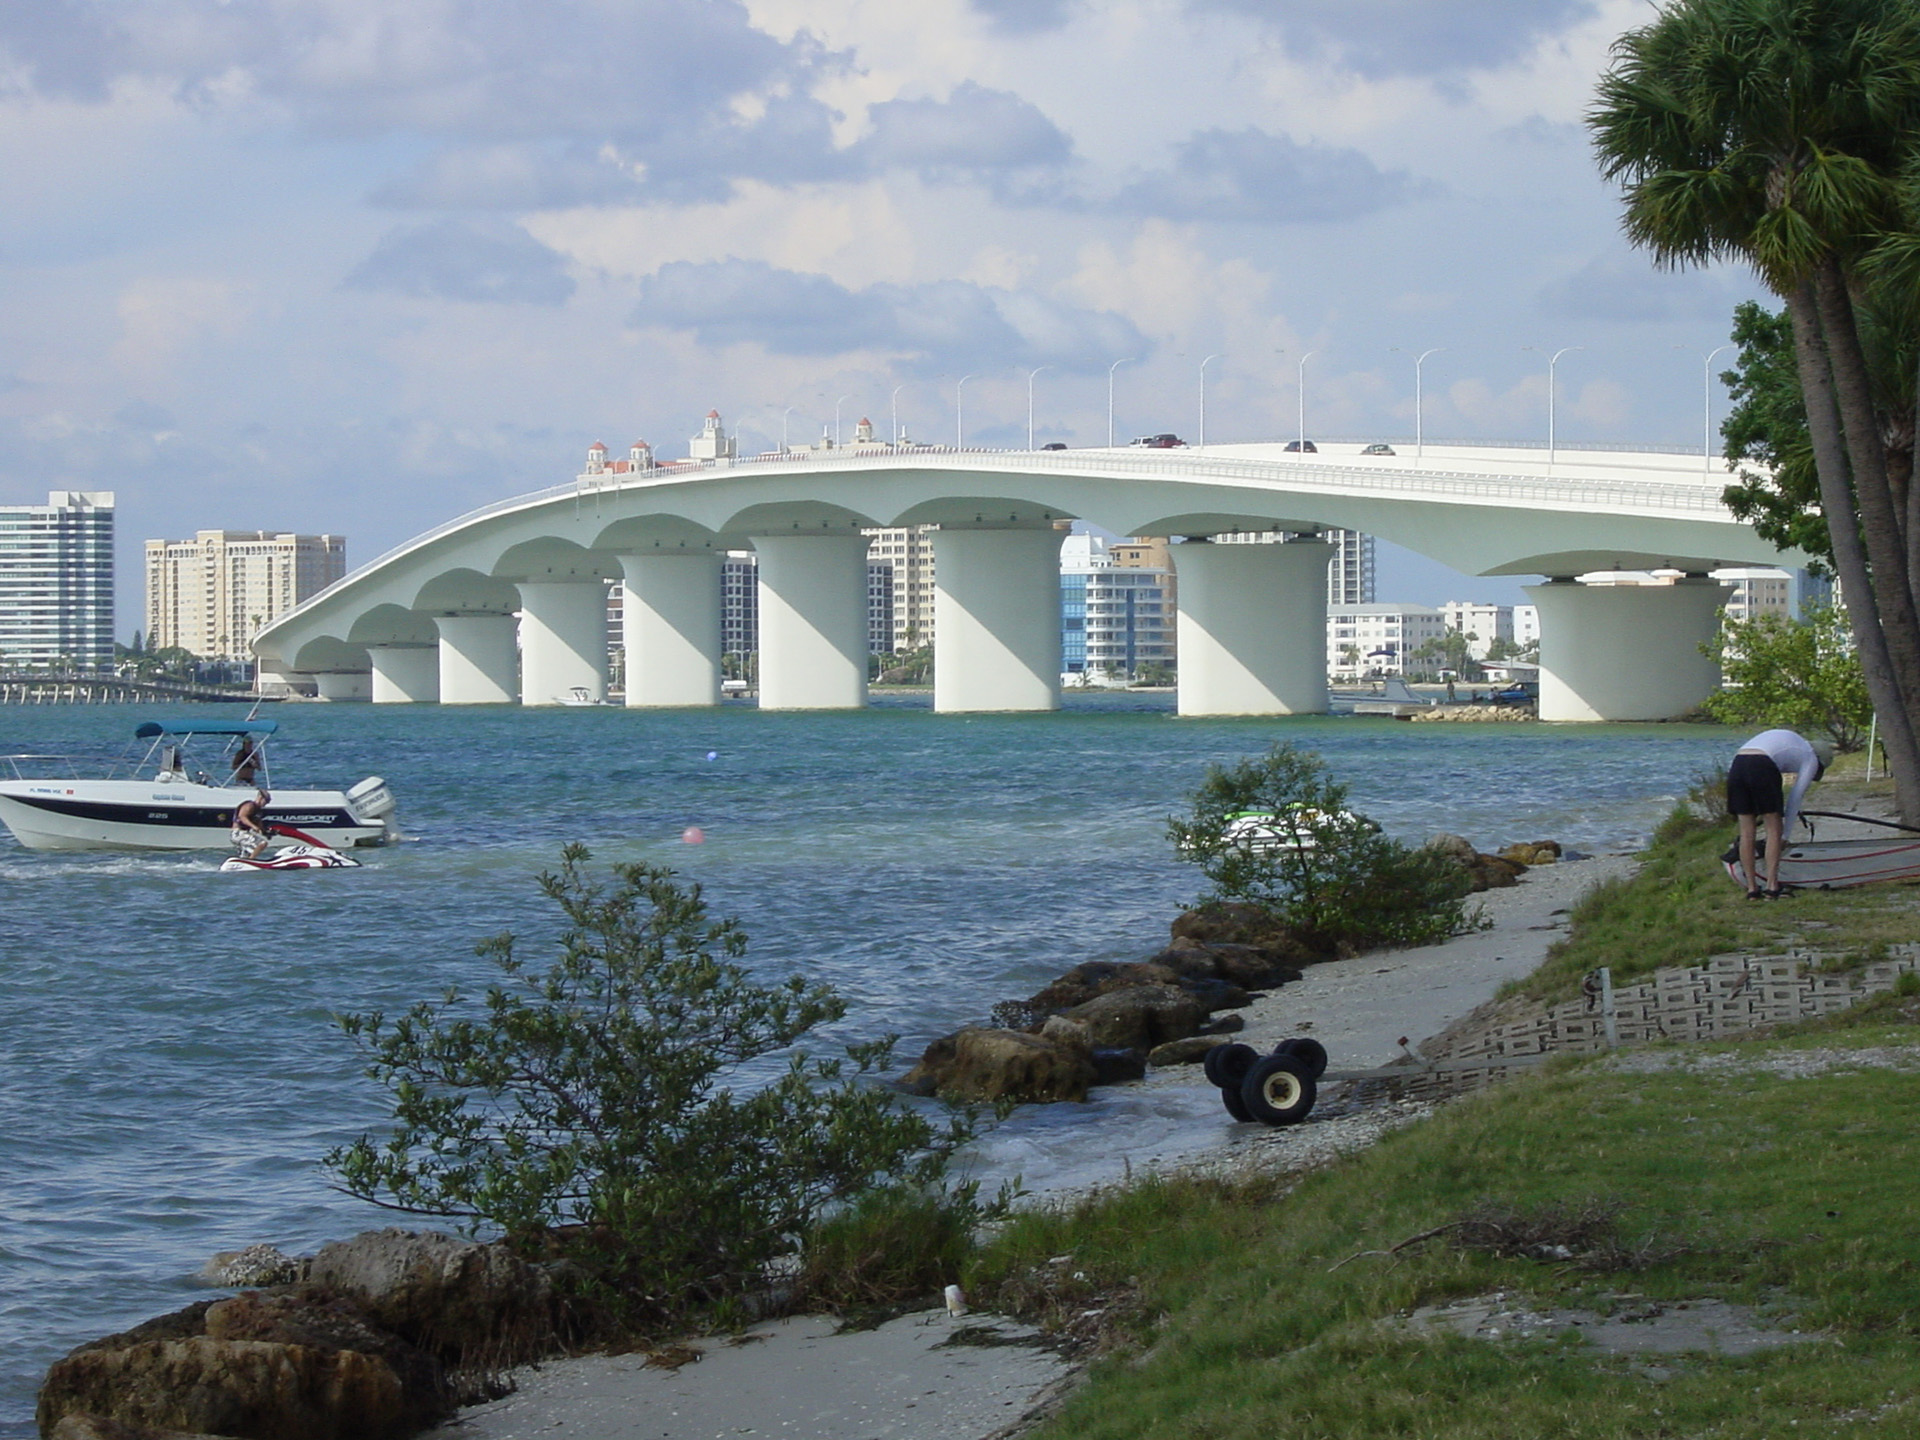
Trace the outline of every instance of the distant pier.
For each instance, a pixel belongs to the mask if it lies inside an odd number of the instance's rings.
[[[100,675],[24,673],[0,673],[0,704],[142,704],[187,703],[250,703],[260,698],[247,689],[198,685],[187,682],[131,679]]]

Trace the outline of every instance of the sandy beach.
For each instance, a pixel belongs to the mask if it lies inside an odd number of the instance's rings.
[[[989,1316],[951,1316],[943,1309],[903,1317],[877,1329],[837,1335],[830,1319],[803,1317],[760,1325],[739,1340],[696,1341],[699,1358],[676,1369],[652,1368],[641,1355],[572,1358],[520,1374],[515,1395],[468,1411],[432,1434],[464,1440],[507,1440],[575,1436],[590,1440],[701,1440],[731,1436],[772,1436],[790,1440],[984,1440],[1016,1431],[1071,1378],[1071,1367],[1022,1328]],[[1533,869],[1517,886],[1475,898],[1491,925],[1437,945],[1322,964],[1248,1007],[1242,1040],[1264,1050],[1289,1035],[1310,1034],[1326,1046],[1336,1067],[1365,1067],[1397,1057],[1402,1036],[1418,1043],[1492,997],[1501,984],[1531,972],[1566,928],[1568,910],[1590,886],[1632,870],[1631,857],[1612,854]],[[1153,1071],[1143,1085],[1195,1091],[1192,1124],[1148,1153],[1125,1156],[1128,1169],[1291,1167],[1364,1146],[1386,1128],[1417,1120],[1424,1108],[1400,1105],[1375,1114],[1316,1115],[1303,1125],[1278,1130],[1228,1121],[1196,1064]]]

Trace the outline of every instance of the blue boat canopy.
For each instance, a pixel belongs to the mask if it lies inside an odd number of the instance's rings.
[[[181,720],[177,721],[149,721],[138,726],[135,732],[136,738],[152,738],[169,734],[183,737],[198,735],[269,735],[277,730],[277,722],[269,720]]]

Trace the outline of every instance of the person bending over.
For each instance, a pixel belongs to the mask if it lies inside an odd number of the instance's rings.
[[[1831,753],[1831,745],[1817,746],[1790,729],[1771,729],[1751,738],[1736,753],[1727,775],[1727,803],[1739,826],[1739,857],[1749,899],[1779,898],[1787,892],[1778,881],[1779,861],[1809,785],[1820,776]],[[1766,835],[1764,851],[1765,887],[1761,886],[1756,863],[1757,832],[1763,821]],[[1786,791],[1783,778],[1788,773],[1795,777],[1790,793]]]
[[[232,823],[231,837],[236,849],[245,852],[242,858],[255,859],[268,847],[271,837],[263,822],[264,809],[271,799],[270,793],[263,788],[257,790],[255,797],[243,801],[235,810]]]

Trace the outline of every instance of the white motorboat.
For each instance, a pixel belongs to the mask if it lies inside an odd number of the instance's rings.
[[[383,844],[390,837],[394,798],[380,777],[368,777],[348,790],[278,789],[271,785],[265,754],[266,741],[279,727],[273,720],[180,720],[141,723],[129,750],[97,775],[86,775],[67,757],[44,755],[0,756],[0,818],[24,847],[45,850],[190,850],[227,848],[235,809],[254,795],[256,785],[272,792],[261,816],[262,825],[294,827],[323,846],[339,849]],[[188,753],[196,740],[235,741],[232,754],[213,754],[202,767]]]

